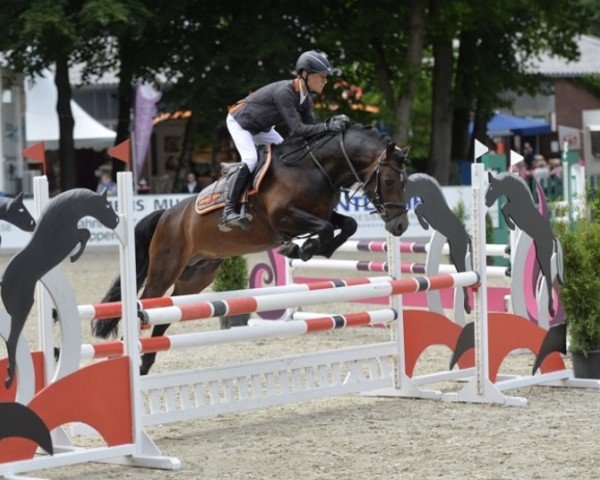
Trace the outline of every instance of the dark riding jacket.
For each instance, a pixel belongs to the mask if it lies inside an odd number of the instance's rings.
[[[290,134],[306,137],[326,131],[325,123],[318,123],[313,112],[311,95],[307,94],[305,100],[300,104],[300,79],[277,81],[257,90],[235,104],[229,111],[242,128],[254,135],[270,130],[273,126],[285,121],[290,130]]]

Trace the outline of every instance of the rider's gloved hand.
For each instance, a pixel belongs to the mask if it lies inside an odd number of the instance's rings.
[[[337,132],[343,132],[346,128],[346,124],[350,122],[350,120],[347,116],[342,114],[343,115],[336,115],[327,120],[326,127],[328,131]]]

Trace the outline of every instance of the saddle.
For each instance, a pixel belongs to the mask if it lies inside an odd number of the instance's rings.
[[[215,182],[206,187],[198,194],[195,204],[195,209],[197,214],[202,215],[224,207],[224,198],[230,182],[230,173],[240,164],[236,162],[232,163],[222,163],[221,168],[222,176]],[[251,186],[248,191],[248,197],[252,196],[259,192],[262,181],[272,162],[272,144],[259,151],[259,160],[250,182]]]

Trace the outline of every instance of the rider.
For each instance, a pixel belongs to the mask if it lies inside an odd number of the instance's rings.
[[[225,197],[225,206],[219,228],[223,231],[229,231],[233,227],[242,227],[245,219],[238,211],[240,197],[257,164],[257,153],[255,145],[272,143],[279,144],[284,140],[273,126],[285,121],[290,130],[290,134],[305,137],[312,136],[326,131],[339,132],[344,131],[348,118],[343,115],[334,116],[326,122],[318,123],[313,113],[311,93],[320,93],[327,82],[327,76],[332,73],[331,64],[323,54],[316,51],[306,51],[299,56],[296,65],[296,77],[292,80],[283,80],[269,84],[252,93],[229,109],[226,121],[228,130],[241,157],[242,163],[233,174],[231,185]]]

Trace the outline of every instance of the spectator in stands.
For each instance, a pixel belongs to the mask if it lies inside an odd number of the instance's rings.
[[[557,179],[562,179],[562,162],[560,158],[551,158],[550,160],[549,158],[549,163],[550,175],[553,177]]]
[[[103,172],[101,175],[100,181],[97,187],[96,193],[101,194],[105,193],[109,196],[113,196],[117,194],[117,188],[116,184],[112,179],[110,172]]]
[[[542,155],[535,155],[534,157],[532,174],[535,179],[543,185],[550,176],[550,170],[547,163],[545,159]]]
[[[197,182],[197,178],[195,172],[189,172],[186,177],[186,182],[182,189],[182,193],[199,193],[201,190],[201,185]]]
[[[524,158],[525,165],[527,170],[532,170],[533,168],[534,155],[534,151],[529,142],[524,142],[522,152],[521,152]]]

